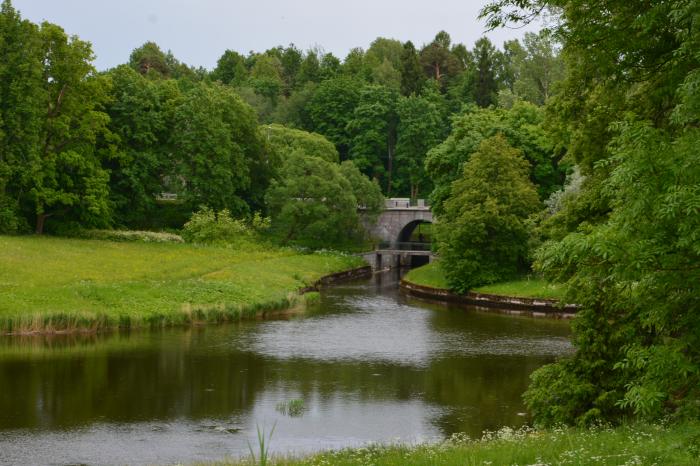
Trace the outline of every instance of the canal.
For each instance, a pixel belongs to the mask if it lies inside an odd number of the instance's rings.
[[[0,337],[0,464],[172,464],[245,456],[257,445],[256,428],[274,433],[270,444],[272,453],[298,453],[378,442],[431,442],[461,431],[476,437],[483,431],[527,423],[521,398],[533,370],[571,351],[568,322],[512,316],[425,304],[402,295],[392,273],[324,289],[320,300],[303,315],[234,325],[82,336]]]

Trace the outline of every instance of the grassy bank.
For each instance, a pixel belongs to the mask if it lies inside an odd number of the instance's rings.
[[[559,429],[547,431],[521,430],[515,431],[507,428],[478,440],[471,440],[457,436],[450,440],[438,444],[411,446],[375,446],[322,453],[304,458],[273,458],[267,464],[280,465],[364,465],[371,464],[377,466],[422,465],[590,465],[664,465],[683,466],[697,465],[700,452],[700,424],[685,424],[669,427],[643,425],[630,427],[586,429]],[[251,461],[218,463],[224,465],[255,464]],[[274,448],[274,436],[271,443]]]
[[[529,276],[515,280],[492,284],[476,288],[471,291],[481,293],[528,298],[545,298],[558,299],[563,297],[564,292],[563,287],[558,285],[549,283],[542,278]],[[440,267],[439,262],[434,262],[430,264],[412,270],[403,278],[408,281],[420,285],[444,289],[449,289],[446,279],[443,272]]]
[[[157,244],[34,237],[0,237],[0,333],[46,332],[79,329],[96,330],[118,326],[125,327],[156,326],[228,321],[257,316],[262,311],[287,308],[296,304],[299,288],[310,285],[324,275],[363,265],[359,258],[328,253],[301,254],[291,250],[252,244],[242,250],[169,243]]]

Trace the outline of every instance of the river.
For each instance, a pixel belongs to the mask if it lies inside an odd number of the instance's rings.
[[[476,437],[483,431],[526,423],[521,396],[534,369],[572,351],[568,322],[520,317],[431,305],[408,298],[399,291],[394,274],[382,274],[369,279],[339,285],[323,290],[320,301],[301,316],[223,326],[116,333],[99,336],[0,337],[0,464],[169,464],[247,456],[250,444],[257,449],[257,429],[273,434],[270,444],[272,453],[298,453],[378,442],[417,442],[437,440],[461,431]]]

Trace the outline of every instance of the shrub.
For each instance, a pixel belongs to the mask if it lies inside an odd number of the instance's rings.
[[[230,212],[226,209],[216,212],[208,207],[203,207],[197,212],[193,213],[191,219],[184,225],[182,235],[186,242],[201,244],[235,244],[252,236],[252,230],[244,220],[232,218]],[[254,221],[260,226],[266,224],[266,221],[258,216]]]

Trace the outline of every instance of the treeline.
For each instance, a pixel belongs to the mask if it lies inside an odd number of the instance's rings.
[[[440,31],[432,42],[421,47],[379,37],[367,50],[353,49],[343,60],[317,49],[302,51],[292,45],[244,56],[228,49],[212,71],[191,68],[150,42],[133,51],[127,63],[102,73],[93,69],[91,45],[49,23],[38,25],[27,22],[4,0],[0,20],[2,66],[0,70],[0,232],[47,231],[59,233],[78,228],[160,228],[181,226],[200,205],[243,218],[257,212],[273,217],[274,230],[290,241],[309,236],[316,245],[360,231],[355,205],[371,214],[381,207],[381,194],[427,198],[436,187],[435,201],[440,203],[468,152],[461,146],[454,151],[441,143],[466,120],[499,122],[495,126],[476,130],[484,134],[504,130],[516,139],[543,131],[544,114],[538,106],[548,99],[563,70],[553,38],[546,34],[527,34],[523,42],[509,41],[500,51],[484,37],[471,50],[462,44],[453,44],[448,34]],[[543,199],[564,182],[555,145],[544,136],[526,152],[534,168],[529,172]],[[335,228],[328,219],[350,219]],[[306,184],[294,181],[294,177],[306,178]]]

